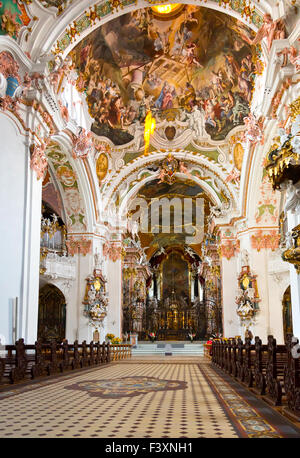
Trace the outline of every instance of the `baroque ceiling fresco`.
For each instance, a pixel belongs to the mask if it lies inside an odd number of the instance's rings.
[[[261,72],[260,45],[253,46],[251,30],[238,20],[220,12],[191,5],[184,5],[175,17],[164,20],[156,15],[150,8],[141,9],[121,16],[103,25],[83,39],[70,53],[75,67],[79,75],[76,85],[79,90],[85,93],[90,115],[94,120],[91,129],[95,134],[109,138],[115,145],[126,144],[134,138],[134,131],[145,119],[146,114],[150,109],[157,120],[163,119],[165,110],[176,109],[180,111],[181,120],[185,121],[195,105],[202,110],[205,120],[205,130],[213,140],[223,140],[234,127],[243,124],[243,118],[247,116],[254,86],[255,75]]]

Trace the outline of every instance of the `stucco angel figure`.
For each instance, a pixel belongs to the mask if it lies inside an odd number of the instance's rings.
[[[191,178],[191,174],[188,171],[188,170],[183,161],[179,161],[179,172],[184,174],[189,178]]]
[[[102,268],[102,265],[103,261],[101,259],[100,253],[99,253],[97,248],[96,247],[96,251],[94,255],[94,265],[96,269]]]
[[[165,177],[167,173],[166,173],[165,169],[161,168],[159,172],[159,176],[160,182],[159,180],[158,185],[159,183],[163,183],[165,181]]]
[[[300,136],[294,136],[291,141],[291,146],[293,147],[293,151],[297,154],[300,155]]]
[[[205,136],[206,132],[205,131],[205,121],[204,117],[202,113],[199,109],[197,105],[195,105],[192,110],[189,119],[189,126],[195,133],[197,137],[201,137]]]
[[[96,295],[97,293],[95,289],[91,288],[88,292],[88,301],[90,305],[94,304],[96,299]]]
[[[284,128],[279,128],[278,132],[280,137],[280,144],[282,145],[289,139],[289,135]]]
[[[73,140],[73,146],[72,155],[75,159],[78,158],[85,158],[91,152],[92,148],[92,134],[90,131],[88,132],[83,128],[81,128],[79,133]]]
[[[296,185],[293,184],[292,180],[288,180],[287,184],[281,185],[281,189],[286,189],[286,201],[284,209],[285,212],[291,211],[291,213],[298,213],[300,209],[300,188]]]
[[[141,124],[139,120],[137,120],[130,126],[129,131],[134,137],[134,139],[133,139],[136,151],[139,151],[141,144],[143,138],[144,128]]]
[[[239,181],[240,177],[240,172],[234,165],[232,169],[229,173],[228,176],[227,176],[225,181],[228,182],[235,181]]]
[[[263,127],[264,120],[265,119],[261,118],[257,120],[251,112],[248,116],[243,119],[246,129],[243,135],[242,141],[247,141],[247,140],[251,143],[255,145],[259,142],[262,144],[264,143],[264,140]]]
[[[276,62],[277,60],[279,64],[280,62],[281,67],[284,67],[290,64],[295,66],[297,72],[298,71],[300,70],[300,52],[293,46],[290,47],[287,47],[283,49],[279,52],[277,53],[277,57]]]
[[[285,238],[285,247],[286,249],[290,249],[294,247],[294,242],[291,231],[290,231],[286,233]]]
[[[266,13],[263,18],[263,24],[258,31],[254,39],[252,40],[247,36],[243,34],[243,38],[251,45],[255,45],[261,42],[265,37],[267,40],[267,46],[269,52],[272,46],[273,40],[280,39],[284,39],[286,36],[286,30],[283,18],[274,21],[269,13]]]
[[[242,266],[249,266],[249,254],[247,250],[246,249],[242,251],[241,256],[241,262]]]
[[[129,219],[127,223],[127,227],[128,231],[132,236],[133,238],[133,240],[137,237],[138,237],[139,226],[138,222],[131,219]]]

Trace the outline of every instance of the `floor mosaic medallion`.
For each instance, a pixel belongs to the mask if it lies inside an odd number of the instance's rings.
[[[94,380],[84,381],[64,387],[67,389],[87,391],[91,396],[109,398],[131,397],[151,392],[175,390],[187,389],[187,382],[182,381],[166,380],[150,377],[124,377],[111,380]]]

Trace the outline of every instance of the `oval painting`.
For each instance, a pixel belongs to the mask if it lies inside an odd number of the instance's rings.
[[[107,173],[108,167],[108,158],[106,154],[102,153],[101,153],[98,158],[97,160],[96,167],[96,172],[99,182],[101,182],[105,177]]]
[[[244,149],[241,143],[237,143],[234,147],[233,154],[234,158],[234,162],[236,167],[240,172],[242,168],[243,157],[244,153]]]

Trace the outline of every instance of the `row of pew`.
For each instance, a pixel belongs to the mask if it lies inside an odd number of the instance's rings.
[[[7,345],[0,348],[0,384],[4,385],[8,383],[12,384],[30,379],[34,379],[38,377],[47,376],[71,370],[90,367],[108,363],[115,360],[119,360],[131,357],[131,344],[121,344],[115,345],[103,342],[103,344],[91,342],[89,344],[84,341],[80,344],[77,340],[71,344],[66,340],[61,343],[54,341],[47,343],[43,343],[39,340],[33,345],[25,345],[24,339],[19,339],[15,345]]]
[[[253,344],[247,337],[244,343],[240,338],[236,339],[226,339],[214,340],[212,343],[212,363],[251,389],[258,394],[264,397],[276,406],[285,406],[298,418],[300,415],[300,348],[298,339],[288,334],[285,345],[277,345],[275,338],[270,335],[265,345],[259,337],[255,337]]]

